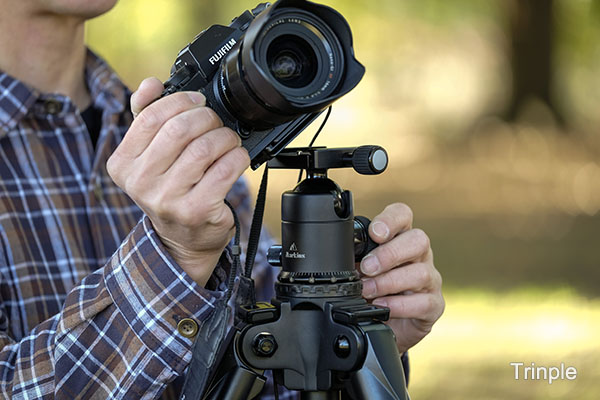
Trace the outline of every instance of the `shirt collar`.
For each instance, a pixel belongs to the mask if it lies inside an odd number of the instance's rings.
[[[0,72],[0,137],[4,136],[7,132],[13,129],[26,114],[40,96],[39,92],[20,81],[1,71]]]
[[[116,74],[104,60],[88,49],[87,52],[85,77],[94,107],[116,113],[123,112],[128,106],[129,91]],[[41,97],[49,97],[39,91],[0,70],[0,138],[16,127],[19,122],[26,116]]]
[[[108,109],[114,113],[119,113],[125,111],[129,106],[129,98],[131,93],[118,76],[109,66],[104,60],[88,49],[88,56],[86,62],[86,72],[85,76],[92,100],[95,107],[101,109]]]

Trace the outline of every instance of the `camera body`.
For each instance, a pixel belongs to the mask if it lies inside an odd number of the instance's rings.
[[[178,54],[162,96],[181,91],[201,91],[205,96],[208,104],[219,116],[225,125],[238,133],[251,158],[251,167],[255,169],[278,154],[324,110],[334,101],[355,87],[364,74],[364,67],[354,58],[350,28],[344,18],[331,8],[302,0],[279,0],[275,4],[263,3],[235,18],[229,26],[214,25],[202,32]]]

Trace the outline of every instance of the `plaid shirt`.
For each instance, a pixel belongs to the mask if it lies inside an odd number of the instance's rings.
[[[176,325],[185,317],[201,322],[209,316],[216,300],[224,295],[224,274],[229,262],[225,252],[207,286],[216,290],[205,289],[189,278],[165,250],[147,217],[112,181],[106,171],[105,163],[133,121],[128,105],[129,91],[103,61],[89,51],[86,69],[86,79],[95,107],[102,110],[102,130],[95,150],[80,113],[67,97],[56,94],[42,94],[0,71],[0,393],[3,398],[25,399],[122,398],[138,399],[175,398],[184,372],[190,361],[192,340],[179,333]],[[245,184],[238,180],[228,197],[237,210],[247,235],[251,209]],[[257,266],[264,299],[272,285],[272,276],[264,258],[258,257]],[[265,254],[269,239],[264,236],[259,254]]]

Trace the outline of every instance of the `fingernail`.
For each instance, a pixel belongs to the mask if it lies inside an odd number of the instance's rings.
[[[372,223],[372,230],[374,234],[381,238],[385,239],[388,237],[389,233],[389,229],[385,223],[377,221],[377,222]]]
[[[188,95],[192,102],[196,104],[205,104],[205,97],[202,93],[198,92],[189,92]]]
[[[379,262],[377,258],[374,254],[370,254],[363,258],[363,259],[361,263],[361,268],[362,272],[368,275],[372,275],[376,273],[379,270],[380,266]]]
[[[379,306],[383,307],[387,307],[388,305],[387,301],[383,299],[377,299],[373,301],[373,304]]]
[[[138,92],[136,91],[134,92],[133,92],[130,98],[130,106],[133,116],[134,114],[134,118],[137,116],[140,110],[137,109],[137,98],[136,100],[137,94]]]
[[[376,288],[375,282],[371,279],[364,279],[362,280],[363,288],[362,293],[365,298],[372,298],[375,296]]]

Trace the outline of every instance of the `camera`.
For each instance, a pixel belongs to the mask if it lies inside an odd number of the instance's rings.
[[[263,3],[235,18],[229,26],[214,25],[202,32],[178,54],[162,96],[181,91],[201,91],[205,96],[208,104],[219,116],[225,125],[237,132],[250,156],[252,169],[273,158],[329,106],[356,86],[366,70],[355,58],[350,27],[342,15],[332,8],[303,0],[280,0],[272,4]]]

